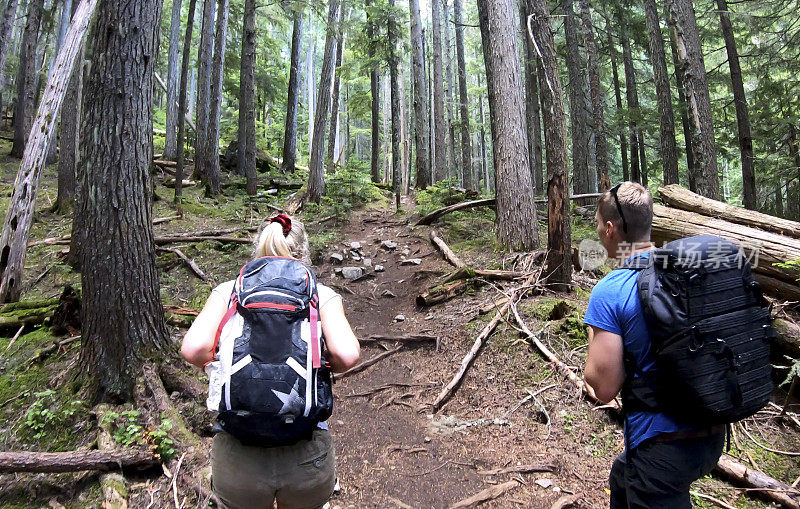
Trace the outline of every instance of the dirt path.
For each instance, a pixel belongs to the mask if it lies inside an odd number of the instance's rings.
[[[329,422],[336,444],[338,474],[342,489],[332,500],[333,507],[446,507],[488,487],[516,478],[524,484],[488,505],[490,507],[549,507],[561,494],[577,491],[575,476],[566,486],[557,478],[558,472],[574,470],[563,457],[575,445],[558,444],[558,435],[550,436],[547,444],[536,439],[529,428],[543,427],[538,422],[528,423],[529,411],[519,411],[525,422],[522,427],[475,423],[480,417],[491,423],[491,414],[501,416],[505,408],[518,401],[518,392],[500,383],[500,378],[485,371],[504,369],[485,354],[468,376],[455,401],[434,417],[420,407],[431,400],[450,377],[474,338],[474,328],[484,324],[469,324],[465,318],[463,298],[429,310],[416,308],[415,296],[429,284],[433,274],[450,269],[426,238],[415,235],[403,219],[387,211],[356,214],[343,230],[339,253],[353,241],[360,242],[364,255],[386,269],[367,281],[345,282],[327,258],[319,270],[320,280],[341,292],[348,317],[359,339],[375,334],[423,333],[438,336],[441,346],[404,349],[362,372],[335,383],[336,406]],[[529,463],[549,463],[555,466],[555,473],[487,476],[478,471]],[[378,345],[362,346],[362,360],[367,360],[385,350]],[[403,251],[411,258],[421,258],[421,265],[401,265]],[[380,242],[388,240],[398,243],[395,252],[380,248]],[[388,384],[404,384],[367,395],[363,394]],[[344,265],[358,266],[357,262],[345,259]],[[536,479],[550,485],[544,488],[535,484]],[[381,296],[387,290],[395,297]],[[394,320],[401,313],[406,320]],[[389,341],[384,348],[395,347]]]

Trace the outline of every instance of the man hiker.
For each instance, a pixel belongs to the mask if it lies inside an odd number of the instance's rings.
[[[719,459],[723,447],[725,424],[695,427],[680,423],[664,412],[624,408],[625,451],[616,458],[610,472],[610,508],[660,508],[679,509],[691,507],[689,492],[691,483],[710,472]],[[615,269],[601,280],[592,291],[584,321],[589,329],[589,345],[584,375],[586,381],[601,402],[607,402],[615,398],[623,387],[633,375],[625,369],[624,355],[629,355],[638,369],[636,374],[652,372],[655,367],[655,358],[645,318],[637,291],[637,269]],[[653,210],[653,200],[647,189],[635,182],[624,182],[599,196],[596,217],[598,235],[609,256],[622,262],[636,258],[648,258],[654,246],[650,239]]]

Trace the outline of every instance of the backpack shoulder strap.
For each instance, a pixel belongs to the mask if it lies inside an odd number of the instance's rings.
[[[626,269],[631,270],[644,270],[651,264],[652,260],[650,257],[635,256],[627,259],[618,267],[614,270]]]

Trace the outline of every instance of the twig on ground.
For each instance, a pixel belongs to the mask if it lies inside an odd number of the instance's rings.
[[[20,326],[20,327],[13,337],[11,339],[5,349],[7,351],[10,347],[20,336],[25,327],[25,324],[24,324]]]
[[[177,248],[167,248],[159,247],[158,250],[160,251],[171,252],[177,256],[187,264],[194,274],[204,281],[209,281],[208,277],[199,267],[196,263],[179,249]]]
[[[564,495],[560,497],[557,501],[550,506],[550,509],[565,509],[573,506],[584,496],[581,494],[576,494],[572,495]]]
[[[500,475],[512,473],[521,473],[544,472],[552,472],[555,468],[555,466],[551,464],[528,464],[526,465],[517,465],[509,467],[486,470],[479,470],[477,473],[481,475]]]
[[[431,474],[432,473],[439,470],[450,463],[450,460],[447,460],[438,466],[430,470],[424,472],[411,474],[407,474],[400,472],[400,476],[401,475],[408,477],[419,477]]]
[[[450,506],[449,509],[464,509],[474,507],[484,502],[495,499],[501,496],[512,489],[517,487],[521,484],[516,480],[512,480],[501,484],[492,486],[481,491]]]
[[[744,432],[753,443],[759,447],[767,451],[777,454],[789,456],[800,456],[800,452],[790,451],[784,451],[776,449],[771,448],[762,444],[754,438],[747,428],[745,423],[741,421],[741,427]]]
[[[178,461],[175,472],[172,478],[172,487],[175,505],[176,509],[180,509],[178,501],[177,482],[178,476],[184,458],[186,454],[184,451]]]
[[[538,390],[534,393],[526,389],[528,391],[528,395],[517,403],[516,405],[505,413],[501,419],[505,420],[513,413],[517,410],[528,401],[535,397],[537,395],[548,390],[557,386],[557,384],[552,384],[544,388]]]
[[[728,509],[736,509],[733,505],[728,504],[723,501],[711,496],[695,491],[691,491],[690,494],[699,498],[707,500],[714,503],[719,506]]]
[[[404,345],[400,345],[395,348],[381,353],[370,359],[362,363],[357,365],[345,372],[341,373],[337,373],[333,375],[334,380],[336,380],[361,372],[387,357],[396,353],[402,349]]]

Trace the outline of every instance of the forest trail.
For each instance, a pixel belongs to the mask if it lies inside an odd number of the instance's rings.
[[[434,416],[426,406],[453,374],[475,337],[465,315],[474,313],[474,307],[465,311],[460,299],[430,309],[418,309],[414,298],[432,283],[433,276],[451,270],[425,236],[429,230],[414,231],[401,216],[387,210],[355,213],[343,228],[337,246],[349,252],[351,242],[360,242],[362,255],[385,267],[385,272],[370,272],[376,277],[357,282],[345,281],[334,273],[339,265],[330,264],[330,250],[317,270],[320,281],[333,287],[342,295],[346,313],[359,339],[380,335],[424,334],[438,337],[438,344],[404,348],[358,374],[338,380],[334,386],[336,398],[334,413],[328,422],[336,444],[337,474],[342,488],[331,500],[332,507],[447,507],[492,485],[518,479],[520,486],[494,503],[496,507],[550,507],[562,494],[577,492],[576,477],[561,479],[559,465],[570,465],[567,471],[579,470],[578,477],[596,477],[597,502],[602,501],[604,474],[582,472],[595,468],[561,458],[574,447],[559,443],[557,433],[545,443],[536,440],[529,427],[545,428],[530,419],[530,407],[511,414],[522,419],[523,427],[509,426],[503,410],[517,403],[517,395],[506,394],[498,379],[481,367],[488,360],[485,355],[468,374],[455,400]],[[530,464],[553,465],[555,473],[484,475],[487,470]],[[362,345],[362,363],[396,346],[392,340]],[[420,265],[402,265],[404,252],[408,259],[420,258]],[[393,252],[380,247],[386,240],[398,243]],[[454,402],[468,398],[467,408]],[[345,258],[343,266],[358,264]],[[384,295],[388,290],[394,297]]]

